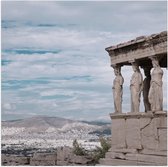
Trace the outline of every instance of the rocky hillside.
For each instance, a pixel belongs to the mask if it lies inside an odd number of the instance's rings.
[[[36,116],[34,117],[23,119],[7,121],[2,121],[2,126],[5,127],[16,127],[20,128],[18,127],[33,128],[37,128],[41,127],[46,128],[51,127],[60,128],[64,126],[66,124],[76,122],[72,120],[71,120],[58,117],[52,117],[40,116]]]
[[[79,130],[86,130],[90,132],[99,131],[104,131],[104,129],[106,129],[110,128],[110,124],[106,123],[80,121],[76,121],[68,119],[57,117],[35,116],[37,117],[35,117],[30,118],[17,120],[7,121],[2,121],[2,129],[21,128],[30,132],[43,132],[59,131],[63,132],[75,130],[81,131]]]
[[[2,121],[1,132],[2,139],[1,143],[3,146],[4,151],[8,146],[16,147],[16,145],[20,147],[19,149],[24,147],[25,148],[47,148],[63,146],[70,146],[71,148],[74,139],[76,139],[80,141],[84,146],[86,148],[96,147],[96,145],[99,145],[99,136],[105,136],[109,135],[110,129],[110,124],[106,123],[96,122],[76,121],[57,117],[53,117],[37,116],[39,117],[34,117],[25,119],[9,121]]]

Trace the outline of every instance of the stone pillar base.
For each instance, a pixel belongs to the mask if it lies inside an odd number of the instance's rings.
[[[167,165],[167,112],[162,111],[158,111],[154,113],[153,112],[141,113],[142,112],[136,113],[110,114],[112,121],[112,139],[111,148],[107,154],[105,158],[100,160],[100,164],[105,165],[122,165],[127,166],[135,165],[133,166],[142,165]]]

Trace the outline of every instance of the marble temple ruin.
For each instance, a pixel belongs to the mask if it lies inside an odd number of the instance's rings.
[[[153,34],[149,36],[140,36],[133,40],[113,46],[104,49],[108,52],[111,61],[111,65],[114,69],[115,77],[112,88],[113,92],[114,106],[114,112],[110,114],[112,122],[112,136],[111,149],[106,153],[106,157],[100,160],[100,165],[112,165],[110,166],[119,165],[129,166],[146,165],[167,165],[167,111],[163,111],[163,85],[162,78],[164,74],[162,68],[167,68],[167,30],[158,34]],[[124,106],[122,106],[122,100],[124,80],[130,80],[130,96],[131,100],[130,109],[127,113],[123,112]],[[121,70],[124,66],[132,66],[133,74],[131,78],[122,75]],[[142,94],[145,111],[140,112],[140,98]],[[142,71],[145,77],[143,80]]]

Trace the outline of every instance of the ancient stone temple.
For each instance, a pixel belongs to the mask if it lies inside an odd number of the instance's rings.
[[[124,165],[134,166],[141,165],[167,165],[167,112],[163,110],[163,85],[162,78],[164,74],[162,68],[167,68],[167,31],[158,34],[154,34],[150,36],[142,36],[128,42],[106,48],[111,60],[111,65],[113,68],[116,76],[114,80],[113,87],[114,107],[115,111],[110,114],[112,122],[112,137],[111,148],[104,159],[99,160],[101,165],[112,165],[110,166],[119,165],[117,166]],[[130,80],[130,96],[131,100],[130,109],[127,113],[123,112],[124,108],[122,101],[123,88],[124,80]],[[124,66],[132,66],[133,73],[132,77],[122,76],[121,69]],[[139,105],[140,107],[140,96],[142,96],[145,110],[140,112]],[[143,78],[142,71],[144,74],[145,78]]]

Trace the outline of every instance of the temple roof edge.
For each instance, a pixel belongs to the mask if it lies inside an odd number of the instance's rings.
[[[149,36],[140,36],[132,40],[122,43],[120,43],[116,45],[111,46],[104,49],[108,52],[113,51],[117,49],[126,47],[132,45],[143,42],[151,41],[156,38],[164,38],[162,37],[166,38],[167,41],[167,31],[162,31],[162,32],[155,34],[153,34]]]

